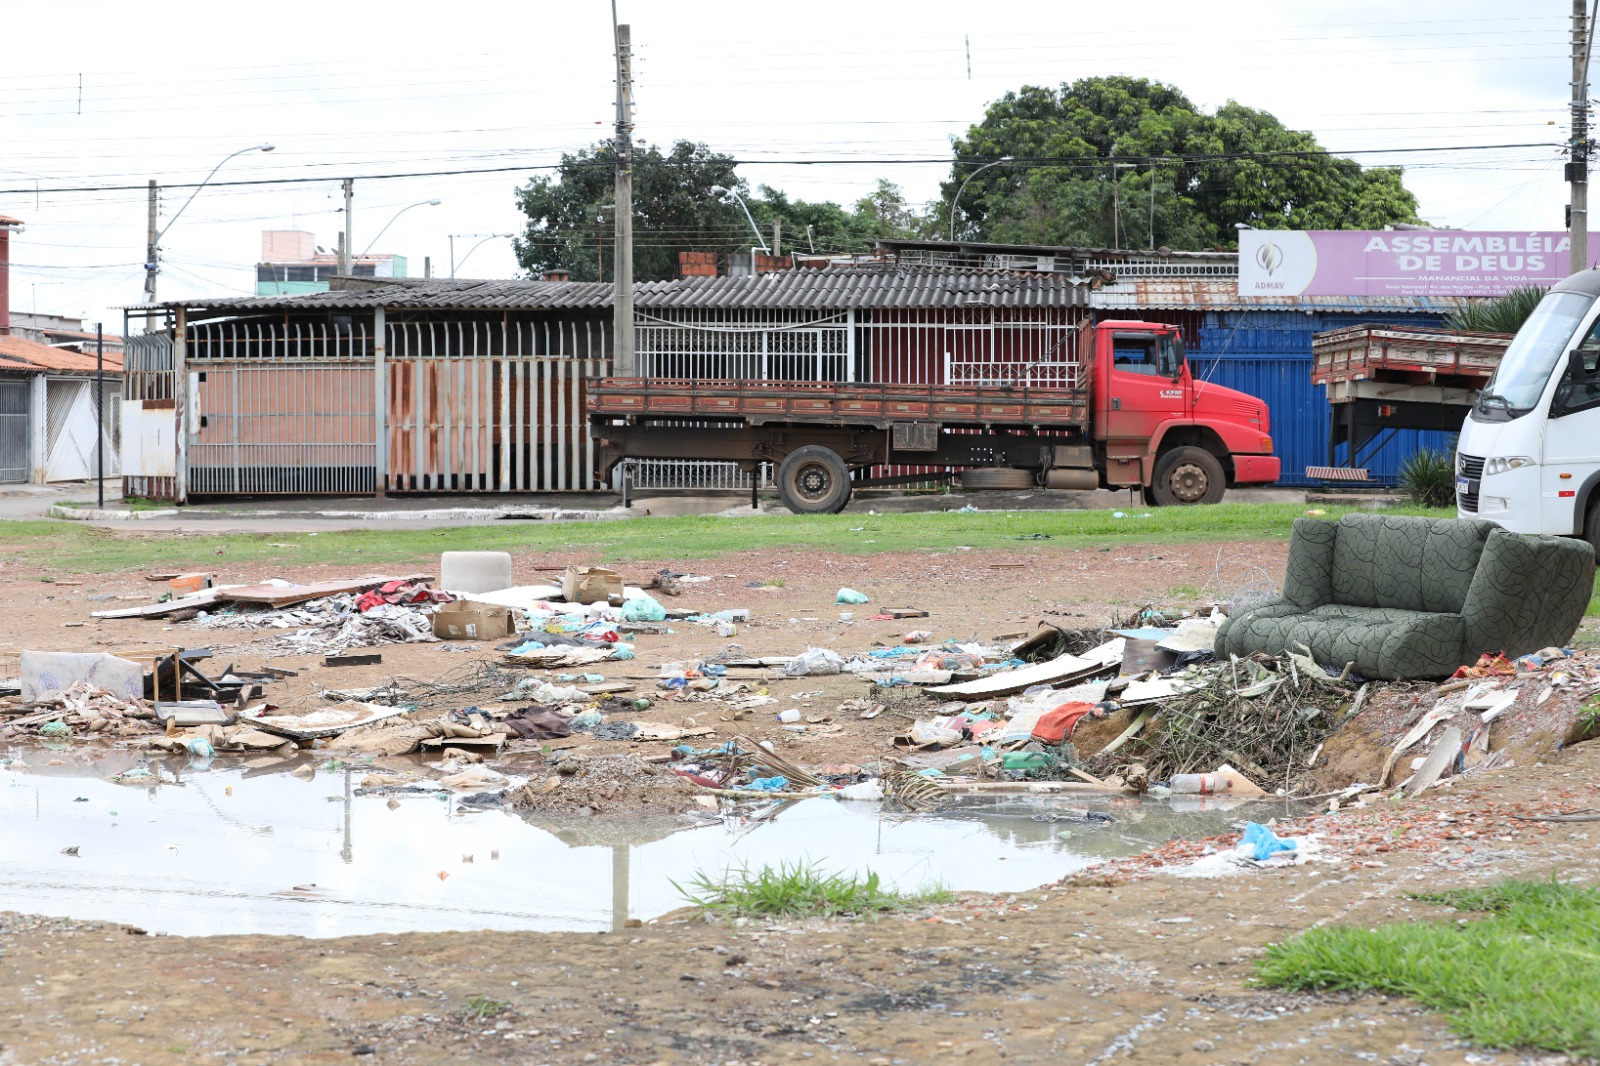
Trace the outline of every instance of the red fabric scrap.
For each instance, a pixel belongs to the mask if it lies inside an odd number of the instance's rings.
[[[1080,720],[1087,716],[1103,717],[1105,712],[1097,712],[1094,704],[1078,701],[1070,701],[1044,713],[1038,720],[1033,729],[1032,737],[1048,743],[1059,743],[1071,734]]]
[[[1517,674],[1515,665],[1502,653],[1483,653],[1474,666],[1462,666],[1452,675],[1452,679],[1472,679],[1498,676],[1513,677]]]

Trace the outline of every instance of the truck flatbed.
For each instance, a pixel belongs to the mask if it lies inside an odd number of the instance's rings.
[[[1026,427],[1081,428],[1089,423],[1088,393],[1086,389],[999,385],[881,384],[819,382],[612,378],[589,383],[587,398],[589,413],[602,417],[656,419],[738,420],[750,425],[795,421],[871,426],[884,430],[899,422],[934,422]]]

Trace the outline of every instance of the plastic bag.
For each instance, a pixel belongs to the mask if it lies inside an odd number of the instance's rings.
[[[920,720],[914,722],[910,730],[910,736],[914,746],[923,748],[930,747],[944,748],[960,743],[964,738],[959,730],[950,727],[946,719]]]
[[[844,661],[838,654],[828,649],[808,648],[804,653],[793,658],[784,668],[784,675],[790,677],[831,675],[837,675],[843,671]]]
[[[623,604],[622,613],[625,620],[635,622],[660,622],[666,619],[666,609],[656,600],[646,594],[629,599]]]
[[[868,603],[869,599],[866,595],[858,591],[845,587],[839,589],[836,595],[836,602],[842,604],[849,604],[856,605]]]
[[[1235,850],[1258,861],[1262,861],[1281,851],[1288,851],[1297,849],[1297,842],[1292,839],[1280,838],[1265,826],[1249,821]]]

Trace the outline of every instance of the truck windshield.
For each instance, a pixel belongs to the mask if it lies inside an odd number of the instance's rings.
[[[1520,415],[1532,409],[1539,399],[1554,367],[1561,361],[1578,326],[1594,302],[1591,297],[1574,293],[1551,293],[1546,295],[1518,332],[1507,349],[1494,375],[1479,397],[1473,413],[1491,418]]]

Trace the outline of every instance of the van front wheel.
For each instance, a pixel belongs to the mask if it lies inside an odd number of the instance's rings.
[[[1186,445],[1167,452],[1156,463],[1151,491],[1156,504],[1162,506],[1204,504],[1215,504],[1222,500],[1225,489],[1225,474],[1219,461],[1211,453],[1201,448]]]

